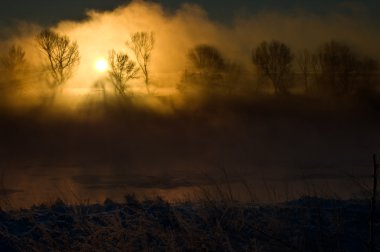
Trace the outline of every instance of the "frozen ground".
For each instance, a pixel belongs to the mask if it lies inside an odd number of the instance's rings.
[[[272,205],[242,204],[231,201],[221,201],[205,200],[198,203],[182,203],[170,204],[160,199],[139,201],[134,196],[127,196],[124,203],[115,203],[109,200],[101,204],[71,206],[59,201],[49,206],[45,205],[35,206],[29,209],[10,212],[0,212],[0,251],[356,251],[367,251],[369,234],[369,201],[339,200],[304,197],[294,201]],[[380,233],[380,226],[376,225],[376,233]],[[380,234],[375,242],[380,246]],[[380,220],[380,211],[377,211],[377,220]]]

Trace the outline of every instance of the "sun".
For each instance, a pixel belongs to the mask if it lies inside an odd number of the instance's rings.
[[[100,58],[100,59],[96,60],[95,64],[95,68],[98,72],[102,73],[106,71],[107,71],[108,67],[108,63],[106,59]]]

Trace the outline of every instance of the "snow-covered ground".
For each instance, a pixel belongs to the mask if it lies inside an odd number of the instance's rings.
[[[132,196],[127,196],[124,203],[117,203],[107,200],[102,204],[68,205],[59,200],[50,206],[46,205],[35,206],[29,209],[9,212],[0,212],[0,251],[197,251],[364,251],[368,251],[370,201],[361,200],[339,200],[305,197],[289,202],[269,205],[243,204],[231,201],[219,202],[209,200],[196,203],[186,202],[170,204],[161,199],[140,201]],[[376,241],[378,250],[380,243],[380,226],[376,225]],[[380,211],[376,211],[377,220],[380,220]]]

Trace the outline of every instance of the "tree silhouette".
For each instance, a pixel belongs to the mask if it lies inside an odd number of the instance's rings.
[[[294,57],[289,47],[283,43],[278,41],[270,41],[272,42],[263,41],[252,53],[252,61],[258,68],[261,74],[265,76],[270,79],[274,87],[275,93],[280,94],[284,94],[288,93],[286,85],[287,78],[289,78],[292,72],[291,68],[291,64]]]
[[[1,65],[6,72],[12,74],[17,74],[18,71],[22,70],[25,66],[26,62],[25,57],[25,52],[22,47],[18,46],[12,45],[9,49],[7,54],[1,57],[0,61]]]
[[[215,84],[220,80],[222,76],[222,72],[226,69],[226,63],[219,50],[212,46],[203,44],[204,45],[198,45],[189,51],[188,56],[190,62],[192,67],[191,71],[193,76],[197,79],[205,82],[209,84]]]
[[[54,89],[60,86],[66,82],[72,75],[74,71],[75,67],[79,66],[80,58],[77,42],[71,42],[67,36],[62,36],[52,31],[48,30],[44,30],[37,35],[36,39],[39,46],[42,52],[44,53],[48,60],[48,70],[53,81],[48,84]]]
[[[109,77],[114,87],[116,93],[120,95],[126,95],[127,83],[129,80],[138,78],[137,75],[140,69],[136,68],[136,63],[130,60],[129,56],[125,53],[119,52],[115,52],[115,50],[111,50],[109,54],[108,62],[111,69],[108,71]]]
[[[309,85],[309,77],[312,72],[313,66],[313,56],[310,52],[309,50],[305,49],[304,50],[299,52],[297,55],[297,63],[302,75],[304,84],[305,92],[308,92],[310,88]]]
[[[182,91],[188,88],[189,84],[203,91],[210,91],[214,93],[219,90],[231,94],[234,87],[240,76],[242,70],[240,65],[232,62],[227,62],[220,51],[214,46],[206,44],[200,44],[189,50],[188,55],[187,55],[190,65],[183,75],[182,82],[179,87]]]
[[[360,80],[359,82],[360,86],[358,88],[359,90],[364,91],[374,91],[376,88],[376,75],[379,69],[378,62],[374,59],[370,57],[366,57],[361,61],[360,70],[360,77],[359,75]]]
[[[149,64],[151,57],[151,53],[154,47],[155,41],[154,35],[151,31],[151,33],[145,32],[136,32],[131,35],[130,39],[131,40],[127,42],[127,46],[132,50],[136,58],[138,64],[144,76],[145,83],[146,87],[148,93],[150,93],[150,87],[149,89],[150,81],[149,76],[150,78]]]
[[[217,72],[221,70],[225,67],[225,61],[221,54],[219,50],[214,47],[210,45],[202,44],[204,45],[198,45],[189,51],[188,56],[190,60],[194,67],[200,71],[207,73],[212,72]]]
[[[210,87],[221,86],[223,72],[226,66],[226,63],[219,50],[214,47],[214,46],[204,44],[198,45],[191,49],[189,51],[187,55],[189,66],[186,70],[183,76],[183,84],[180,88],[184,90],[190,87],[205,90],[210,90]]]
[[[338,42],[334,41],[330,41],[322,45],[319,49],[316,56],[316,64],[318,64],[320,72],[319,71],[320,76],[319,80],[321,85],[324,85],[324,89],[336,95],[342,95],[350,93],[353,91],[354,86],[358,79],[360,68],[361,62],[348,45]]]
[[[2,55],[0,58],[0,67],[1,71],[0,80],[0,94],[6,96],[10,95],[19,90],[22,81],[27,73],[26,69],[27,63],[26,65],[25,53],[24,49],[20,46],[12,45],[8,50],[6,54]]]
[[[236,90],[241,82],[242,79],[245,74],[242,65],[238,63],[232,62],[227,62],[226,65],[224,73],[223,78],[222,86],[227,90],[228,94],[232,94],[234,90]]]

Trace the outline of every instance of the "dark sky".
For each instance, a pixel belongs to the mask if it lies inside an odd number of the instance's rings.
[[[210,0],[202,1],[200,0],[192,0],[191,2],[196,3],[204,7],[207,11],[212,19],[220,21],[228,21],[235,15],[239,13],[253,13],[263,10],[279,10],[283,12],[290,12],[299,9],[307,10],[311,12],[323,15],[334,12],[346,13],[365,16],[375,23],[380,23],[380,18],[378,14],[380,11],[380,2],[376,0],[348,1],[346,0],[311,0],[307,1],[301,0],[255,0],[257,1],[243,0],[228,1]],[[12,21],[21,19],[31,21],[38,22],[42,24],[51,24],[63,19],[78,19],[83,18],[85,11],[89,9],[108,10],[129,2],[128,0],[58,0],[2,0],[0,4],[0,23],[7,24]],[[173,10],[186,1],[180,0],[160,0],[153,2],[158,2],[164,5],[167,10]]]

